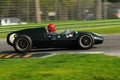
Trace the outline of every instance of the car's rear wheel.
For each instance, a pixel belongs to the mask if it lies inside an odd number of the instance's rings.
[[[31,38],[25,35],[21,35],[15,39],[14,44],[14,48],[17,52],[22,53],[24,53],[30,51],[30,50],[32,47],[32,42]]]
[[[84,49],[88,49],[92,48],[94,44],[94,40],[92,36],[93,35],[88,34],[84,34],[80,37],[79,37],[78,41],[79,45],[80,48]]]

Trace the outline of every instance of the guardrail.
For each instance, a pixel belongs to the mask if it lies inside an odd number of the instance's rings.
[[[42,26],[46,26],[50,23],[54,23],[55,24],[57,29],[62,29],[69,28],[73,29],[72,28],[76,29],[74,28],[79,28],[94,27],[100,27],[115,26],[120,26],[120,19],[112,19],[108,20],[93,20],[87,21],[89,20],[83,21],[62,21],[48,22],[44,22],[40,24],[31,24],[21,25],[7,26],[0,26],[0,33],[7,33],[18,30],[29,28],[33,28]]]

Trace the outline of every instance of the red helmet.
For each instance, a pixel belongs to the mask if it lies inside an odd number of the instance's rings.
[[[49,24],[47,28],[49,32],[56,32],[55,25],[53,24]]]

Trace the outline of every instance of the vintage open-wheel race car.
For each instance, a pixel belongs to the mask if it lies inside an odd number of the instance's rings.
[[[101,35],[95,33],[89,32],[85,32],[73,31],[68,29],[63,32],[59,33],[56,33],[52,34],[48,32],[47,31],[45,27],[38,27],[40,28],[35,28],[25,29],[9,33],[7,36],[7,43],[12,46],[14,47],[12,48],[14,48],[16,52],[23,53],[30,51],[31,49],[48,48],[75,48],[80,49],[78,48],[85,49],[89,49],[93,47],[94,45],[101,44],[103,43],[104,39]]]

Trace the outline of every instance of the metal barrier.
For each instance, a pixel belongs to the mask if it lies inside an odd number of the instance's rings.
[[[116,18],[120,18],[120,2],[110,2],[110,0],[0,0],[0,18],[6,18],[10,17],[18,18],[25,22],[35,22],[37,17],[37,19],[41,19],[43,21],[60,20],[85,20],[102,19],[107,19]],[[39,3],[37,4],[36,5],[36,1],[39,1]],[[40,6],[37,6],[38,4]],[[39,15],[39,17],[36,16]]]

